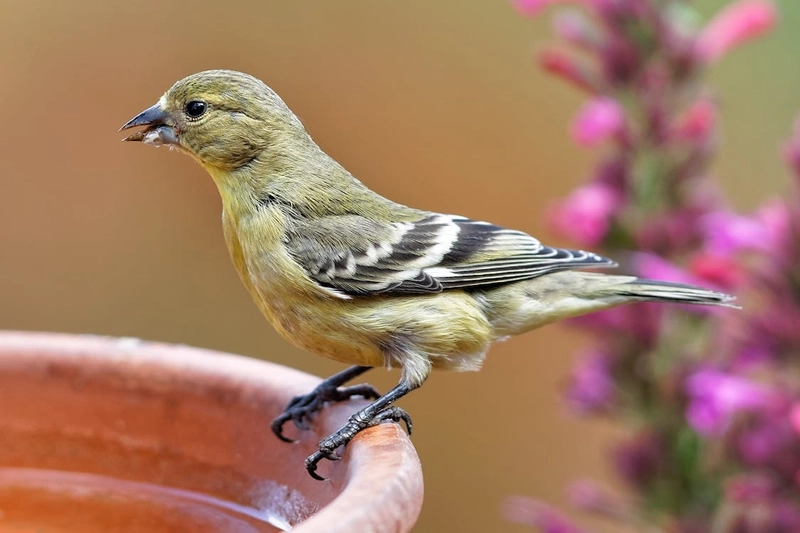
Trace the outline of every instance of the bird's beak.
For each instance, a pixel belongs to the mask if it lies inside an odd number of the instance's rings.
[[[123,139],[123,141],[136,141],[155,146],[168,145],[179,145],[179,139],[178,134],[172,122],[168,113],[157,103],[139,114],[130,120],[121,127],[120,131],[139,126],[146,126],[146,129],[137,132]]]

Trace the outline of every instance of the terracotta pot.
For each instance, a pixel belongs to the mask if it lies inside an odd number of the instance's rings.
[[[141,342],[137,340],[51,334],[0,332],[0,531],[117,532],[211,531],[240,532],[280,531],[292,528],[296,532],[409,532],[420,512],[423,488],[419,459],[404,432],[396,424],[383,424],[364,432],[349,445],[342,461],[321,463],[319,471],[330,479],[322,482],[311,479],[302,463],[322,436],[337,429],[363,403],[354,401],[329,407],[315,419],[312,431],[296,432],[301,441],[295,444],[282,443],[270,432],[269,423],[293,395],[309,391],[319,382],[318,378],[270,363],[188,347]]]

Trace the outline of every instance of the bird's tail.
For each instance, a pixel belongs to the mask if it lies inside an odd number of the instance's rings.
[[[734,303],[735,297],[731,295],[694,286],[680,283],[637,278],[633,278],[629,281],[616,285],[610,285],[608,290],[609,296],[615,296],[633,300],[679,303],[701,305],[714,305],[735,308],[739,307]]]
[[[563,319],[606,309],[629,303],[650,301],[657,302],[736,307],[733,296],[719,292],[685,284],[637,278],[633,276],[615,275],[577,271],[565,271],[550,274],[500,287],[480,294],[478,299],[498,338],[524,332]]]

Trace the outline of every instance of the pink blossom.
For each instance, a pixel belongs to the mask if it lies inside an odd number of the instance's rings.
[[[661,319],[666,306],[654,303],[644,303],[633,306],[622,306],[599,312],[583,315],[568,320],[577,327],[606,335],[622,335],[644,347],[653,345],[659,335]]]
[[[600,44],[601,40],[596,30],[592,25],[584,14],[576,10],[566,10],[556,14],[553,19],[553,27],[556,34],[566,41],[577,46],[589,49],[594,49]]]
[[[708,436],[718,436],[725,432],[734,416],[739,412],[769,407],[773,404],[773,397],[768,389],[743,377],[731,375],[717,370],[700,370],[687,378],[685,388],[690,400],[686,414],[688,423],[699,433]]]
[[[507,520],[521,524],[537,527],[544,533],[583,533],[583,531],[563,517],[560,513],[548,505],[536,500],[522,496],[513,496],[506,499],[503,512]]]
[[[729,212],[719,211],[708,214],[701,221],[701,225],[706,241],[706,247],[709,252],[722,255],[729,255],[744,251],[776,252],[788,231],[788,211],[785,204],[779,201],[775,201],[766,205],[750,216],[744,216]]]
[[[544,533],[583,533],[584,531],[571,523],[553,508],[536,500],[520,496],[515,496],[507,498],[504,507],[504,514],[507,520],[517,523],[537,527]]]
[[[570,377],[570,385],[566,393],[566,400],[571,409],[578,414],[582,415],[599,412],[607,409],[613,404],[615,389],[615,385],[611,371],[611,361],[608,355],[598,350],[589,350],[572,370]]]
[[[784,501],[785,502],[777,502],[774,506],[774,515],[775,531],[791,532],[800,531],[800,508],[798,508],[797,503]]]
[[[611,32],[605,42],[599,58],[604,78],[611,86],[615,87],[631,82],[641,71],[645,55],[622,34]],[[613,20],[620,16],[626,16],[621,13],[612,13],[618,9],[612,9],[609,13]],[[619,10],[624,3],[628,8],[632,6],[633,2],[615,2]],[[654,81],[651,74],[649,80]],[[651,112],[656,110],[651,108]]]
[[[660,476],[667,462],[668,451],[664,438],[655,432],[651,431],[644,431],[621,443],[614,449],[612,457],[618,472],[623,479],[632,486],[638,488],[645,487],[656,478]]]
[[[613,518],[624,518],[630,511],[628,502],[623,500],[599,485],[591,479],[582,479],[572,483],[568,490],[568,499],[574,507],[584,512],[589,512]]]
[[[791,434],[786,425],[785,420],[769,419],[759,421],[753,426],[738,434],[737,445],[739,453],[744,461],[751,466],[770,466],[771,460],[780,456],[791,440]]]
[[[781,478],[790,483],[800,468],[800,440],[792,428],[788,415],[788,406],[782,406],[765,413],[761,413],[735,434],[735,445],[740,457],[746,465],[754,469],[762,469],[770,471],[775,479]]]
[[[774,27],[776,20],[776,10],[774,4],[768,0],[740,0],[723,8],[703,30],[696,44],[696,51],[701,60],[708,62],[717,60],[727,52],[738,45],[751,40],[765,33]]]
[[[696,242],[698,230],[697,223],[699,209],[681,209],[675,211],[660,213],[654,213],[641,221],[640,225],[636,227],[634,236],[637,249],[663,251],[668,254],[670,251],[686,249]]]
[[[636,266],[636,270],[641,277],[645,278],[685,284],[696,285],[702,284],[699,280],[684,269],[665,259],[655,254],[651,253],[642,252],[634,254],[634,261]]]
[[[612,188],[618,194],[621,199],[627,196],[629,187],[630,177],[630,172],[629,163],[625,157],[611,157],[598,164],[593,177],[594,181]]]
[[[689,270],[697,279],[702,280],[719,288],[729,290],[733,289],[742,285],[746,278],[746,274],[739,262],[729,255],[724,255],[708,253],[700,253],[692,258],[689,265]]]
[[[573,506],[583,511],[589,511],[604,507],[606,504],[607,497],[606,492],[597,485],[597,483],[590,479],[584,479],[574,482],[569,486],[568,497]]]
[[[547,72],[557,76],[583,90],[593,93],[598,92],[600,84],[596,74],[592,74],[583,66],[579,64],[575,57],[559,50],[547,49],[540,53],[538,61],[543,69]]]
[[[724,531],[789,533],[800,531],[800,510],[790,492],[788,495],[773,478],[767,474],[746,473],[728,479],[724,487],[724,496],[729,503],[725,513],[717,516],[726,516]]]
[[[534,16],[539,15],[542,11],[551,6],[560,3],[562,3],[566,0],[512,0],[512,5],[517,11],[519,13],[524,16]]]
[[[571,134],[574,141],[583,146],[593,146],[623,133],[625,129],[626,119],[624,110],[615,99],[603,96],[599,96],[592,99],[581,108],[572,124]]]
[[[734,502],[741,503],[750,503],[764,501],[772,497],[775,491],[775,483],[767,477],[755,475],[739,475],[727,481],[724,488],[726,498]]]
[[[716,127],[717,113],[717,109],[713,102],[707,99],[700,99],[695,102],[679,116],[674,127],[674,135],[679,139],[689,141],[701,142],[707,140]]]
[[[601,8],[607,4],[609,0],[511,0],[512,5],[518,13],[524,16],[531,17],[539,15],[547,8],[558,4],[572,4],[581,5],[588,8],[596,7]]]
[[[706,240],[706,247],[710,252],[722,255],[729,255],[744,250],[755,250],[768,251],[768,240],[766,227],[761,221],[754,217],[748,217],[729,212],[717,211],[707,215],[700,221]]]
[[[783,152],[784,157],[787,163],[796,176],[800,178],[800,116],[795,121],[792,138],[788,141],[784,147]]]
[[[788,206],[784,201],[777,199],[772,199],[755,212],[755,216],[763,226],[765,235],[769,245],[769,249],[774,252],[782,248],[784,243],[789,236],[790,220],[790,214]]]
[[[621,199],[618,193],[610,186],[598,183],[590,183],[575,190],[572,194],[550,211],[549,219],[552,226],[556,231],[582,246],[595,246],[603,240],[608,230],[609,220],[614,211],[620,207]]]
[[[793,430],[800,436],[800,402],[793,403],[790,413],[790,419]]]
[[[734,352],[733,363],[737,369],[743,370],[765,364],[774,360],[775,355],[772,348],[766,345],[762,342],[754,342],[742,346]]]

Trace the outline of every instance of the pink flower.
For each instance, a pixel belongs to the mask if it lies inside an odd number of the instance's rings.
[[[610,186],[598,183],[590,183],[579,188],[557,206],[551,210],[549,218],[553,228],[579,245],[591,247],[602,241],[608,230],[610,216],[621,206],[621,200],[619,194]]]
[[[622,306],[599,312],[584,315],[569,319],[569,322],[577,327],[605,335],[623,335],[644,347],[652,346],[658,338],[661,321],[666,305],[651,303],[643,303],[632,306]]]
[[[566,0],[512,0],[512,5],[521,15],[530,17],[538,15],[545,9],[553,5],[564,2]]]
[[[583,66],[578,63],[574,57],[561,51],[552,49],[547,49],[540,53],[538,60],[541,67],[547,72],[557,76],[583,90],[593,93],[598,92],[600,84],[596,74],[592,74]]]
[[[616,387],[611,372],[611,361],[608,355],[598,350],[589,350],[572,370],[570,377],[570,385],[565,395],[567,403],[574,412],[580,415],[601,412],[610,408],[613,402]]]
[[[769,243],[765,225],[756,218],[743,216],[728,212],[719,211],[706,215],[701,221],[702,228],[706,238],[706,247],[710,252],[722,255],[729,255],[744,250],[756,250],[767,251]]]
[[[728,479],[724,486],[724,497],[727,502],[726,513],[717,515],[727,517],[722,523],[726,525],[725,531],[790,533],[800,530],[800,510],[795,499],[791,493],[783,490],[773,477],[765,473],[746,473]]]
[[[736,449],[743,462],[749,467],[769,470],[775,478],[780,477],[790,482],[800,467],[800,441],[790,426],[786,409],[776,409],[765,415],[761,414],[751,421],[743,431],[737,431],[736,438]]]
[[[697,278],[722,289],[730,290],[742,285],[746,278],[746,274],[741,264],[732,257],[728,255],[723,255],[708,253],[702,253],[693,257],[690,262],[689,267],[690,272]]]
[[[700,35],[696,44],[696,52],[701,60],[708,62],[717,60],[727,52],[738,45],[753,39],[765,33],[774,27],[776,20],[776,10],[772,2],[768,0],[740,0],[723,8],[705,28]]]
[[[726,498],[734,502],[741,503],[753,503],[767,500],[772,497],[775,491],[775,483],[767,477],[755,475],[740,475],[726,481],[724,488]]]
[[[778,502],[774,507],[774,515],[775,531],[791,532],[796,531],[800,531],[800,509],[798,507],[796,502]]]
[[[738,435],[737,448],[743,460],[750,466],[767,466],[771,458],[781,451],[781,447],[785,445],[786,437],[784,429],[774,421],[762,422],[753,427],[749,428]]]
[[[684,269],[652,253],[641,252],[634,254],[636,270],[641,277],[651,279],[679,283],[694,285],[700,285],[699,280]]]
[[[574,507],[584,512],[589,512],[613,518],[625,518],[630,512],[628,503],[602,487],[592,480],[588,479],[582,479],[572,483],[568,490],[568,499]]]
[[[583,146],[593,146],[623,133],[625,129],[626,119],[624,111],[617,101],[608,97],[600,96],[592,99],[582,107],[572,125],[571,134],[574,141]]]
[[[504,516],[509,520],[516,523],[533,526],[538,528],[544,533],[583,533],[584,530],[580,529],[571,523],[553,508],[539,501],[520,496],[515,496],[507,499],[504,505]]]
[[[761,207],[755,214],[756,218],[763,225],[765,236],[769,244],[770,250],[775,251],[783,248],[784,244],[789,237],[790,233],[790,214],[788,205],[784,201],[777,199],[773,199]]]
[[[686,414],[688,423],[699,433],[708,436],[719,436],[726,431],[733,417],[740,412],[773,406],[773,396],[767,388],[740,376],[736,376],[715,370],[701,370],[687,377],[685,388],[690,400]]]
[[[576,10],[566,10],[556,14],[553,19],[553,27],[556,34],[569,43],[588,49],[594,49],[598,47],[601,41],[597,31],[584,14]]]
[[[800,402],[796,402],[792,407],[790,413],[790,419],[793,430],[800,436]]]
[[[679,116],[674,127],[674,135],[679,139],[689,141],[701,142],[707,140],[716,127],[717,111],[716,107],[713,102],[707,99],[700,99],[695,102]]]
[[[591,8],[595,7],[600,8],[604,7],[608,0],[511,0],[512,5],[518,13],[524,16],[531,17],[539,15],[547,8],[558,4],[574,4],[581,5],[587,8]]]
[[[617,445],[613,452],[612,457],[618,472],[623,479],[634,488],[641,488],[647,486],[655,479],[661,476],[667,464],[668,448],[663,437],[653,431],[644,431]]]
[[[598,183],[609,187],[616,192],[621,199],[627,197],[631,177],[629,172],[631,171],[629,161],[624,157],[611,157],[599,163],[592,179]]]
[[[771,362],[776,358],[772,348],[765,345],[764,341],[745,344],[737,349],[734,353],[732,363],[736,366],[732,367],[738,370],[746,370],[761,365],[767,364]]]
[[[791,170],[795,173],[796,176],[800,177],[800,116],[795,121],[793,134],[791,139],[786,144],[784,147],[783,152],[784,157]]]
[[[719,211],[705,216],[701,221],[702,229],[706,239],[706,247],[709,252],[721,255],[729,255],[744,251],[759,251],[767,253],[777,252],[780,247],[788,231],[788,211],[785,204],[779,201],[775,201],[767,204],[751,216],[744,216],[729,212]]]

